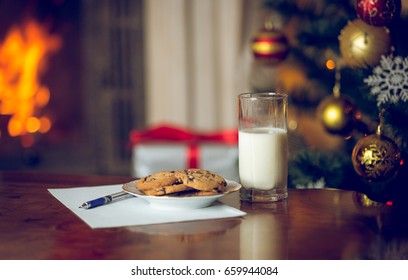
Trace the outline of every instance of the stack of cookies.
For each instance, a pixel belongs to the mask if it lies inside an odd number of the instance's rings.
[[[223,177],[209,171],[201,169],[183,169],[185,170],[162,171],[139,179],[136,183],[137,188],[146,195],[157,196],[169,195],[178,196],[192,196],[215,195],[225,192],[227,183]]]

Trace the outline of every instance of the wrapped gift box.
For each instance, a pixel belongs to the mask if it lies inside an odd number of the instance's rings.
[[[202,168],[217,173],[225,178],[229,180],[238,180],[238,135],[237,130],[224,130],[211,133],[200,133],[173,126],[165,125],[161,125],[147,130],[133,130],[130,134],[130,141],[132,149],[132,175],[136,177],[143,177],[156,172],[164,170],[172,170],[190,168]]]

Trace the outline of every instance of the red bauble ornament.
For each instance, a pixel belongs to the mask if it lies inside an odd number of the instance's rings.
[[[252,42],[251,48],[255,58],[260,61],[274,64],[283,61],[287,57],[289,50],[289,46],[288,41],[286,37],[283,33],[273,29],[264,28],[256,35]]]
[[[401,11],[401,0],[356,0],[356,10],[359,17],[366,23],[375,26],[384,26],[388,25],[391,21],[399,15]]]

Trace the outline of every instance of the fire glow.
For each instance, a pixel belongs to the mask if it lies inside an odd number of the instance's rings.
[[[14,26],[10,28],[3,41],[0,45],[0,114],[10,116],[7,128],[9,135],[13,137],[21,136],[23,146],[29,145],[34,141],[26,141],[34,138],[25,136],[37,133],[45,133],[49,131],[51,127],[51,121],[49,117],[41,113],[50,100],[50,92],[48,88],[40,83],[40,78],[46,69],[46,63],[49,55],[57,51],[61,46],[61,40],[59,36],[51,35],[36,21],[30,20],[20,26]]]

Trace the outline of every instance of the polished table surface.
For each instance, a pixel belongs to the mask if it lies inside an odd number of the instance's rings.
[[[366,207],[357,202],[354,192],[341,190],[290,190],[288,199],[282,202],[263,204],[250,204],[240,202],[238,194],[231,194],[221,199],[223,202],[246,212],[246,216],[239,218],[220,219],[144,226],[137,226],[102,229],[92,229],[50,194],[46,189],[115,184],[120,184],[134,180],[129,177],[98,176],[93,175],[68,175],[16,172],[0,172],[0,260],[35,259],[45,260],[54,259],[143,259],[147,260],[158,259],[202,259],[206,260],[229,259],[263,259],[296,260],[309,259],[313,260],[350,259],[408,259],[408,236],[405,223],[407,216],[391,207]]]

